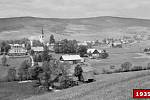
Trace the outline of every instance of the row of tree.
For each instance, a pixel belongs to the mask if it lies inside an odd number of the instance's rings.
[[[54,49],[55,53],[59,53],[70,54],[80,54],[82,57],[85,53],[86,54],[88,46],[86,46],[80,45],[79,47],[76,40],[69,40],[65,39],[60,41],[56,43],[55,44]]]

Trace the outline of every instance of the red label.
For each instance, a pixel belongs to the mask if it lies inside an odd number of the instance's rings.
[[[133,89],[133,98],[150,98],[150,89]]]

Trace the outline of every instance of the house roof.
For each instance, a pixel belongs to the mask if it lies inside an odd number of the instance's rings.
[[[104,51],[102,50],[98,50],[99,53],[102,53]]]
[[[88,48],[87,53],[102,53],[103,51],[104,50],[94,49],[89,49]]]
[[[81,45],[85,46],[89,45],[85,42],[80,43],[82,42],[78,43],[79,47]]]
[[[97,49],[89,49],[88,48],[87,53],[92,53]]]
[[[44,51],[44,48],[42,47],[32,47],[30,48],[34,51],[41,52],[39,51]]]
[[[72,61],[73,60],[82,60],[84,58],[82,58],[78,55],[62,55],[60,58],[60,60]]]

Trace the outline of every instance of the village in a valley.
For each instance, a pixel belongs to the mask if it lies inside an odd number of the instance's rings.
[[[93,41],[89,40],[85,41],[69,40],[67,39],[57,40],[53,34],[45,35],[43,26],[42,26],[40,35],[35,39],[25,37],[25,38],[18,40],[11,40],[1,41],[1,49],[0,80],[0,98],[6,98],[2,100],[20,100],[32,97],[28,100],[35,100],[33,96],[37,96],[38,100],[44,100],[41,98],[53,98],[49,100],[62,99],[74,99],[79,97],[83,94],[84,96],[84,90],[87,91],[98,91],[99,85],[95,84],[102,84],[108,81],[115,85],[116,80],[119,79],[118,83],[123,81],[123,80],[131,81],[130,85],[140,85],[140,81],[135,81],[136,84],[132,83],[132,80],[137,76],[142,77],[148,75],[150,67],[149,58],[150,58],[149,54],[150,50],[147,45],[148,45],[148,38],[141,35],[134,35],[133,37],[125,36],[118,38],[105,38],[102,40],[97,40]],[[41,96],[39,95],[50,93],[50,96]],[[69,92],[70,91],[70,96],[65,95]],[[126,89],[131,92],[130,87]],[[49,40],[46,40],[45,37],[49,37]],[[67,96],[61,96],[61,94],[62,94]],[[57,93],[58,97],[54,94]],[[69,91],[68,89],[73,89]],[[128,95],[131,93],[127,93]],[[141,71],[141,73],[138,72]]]

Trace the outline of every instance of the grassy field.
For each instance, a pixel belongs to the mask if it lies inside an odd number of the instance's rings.
[[[38,88],[33,86],[34,84],[34,82],[30,83],[25,83],[11,82],[1,82],[0,85],[0,100],[22,100],[22,98],[26,98],[34,95],[41,94],[41,92],[39,92]]]
[[[107,68],[111,65],[115,65],[116,67],[120,67],[121,64],[125,62],[130,62],[134,65],[132,66],[137,66],[137,65],[145,67],[149,62],[150,64],[150,55],[147,55],[143,53],[144,48],[146,47],[150,47],[149,41],[145,41],[145,42],[138,43],[130,45],[127,45],[122,48],[104,48],[96,47],[94,48],[102,49],[106,49],[107,52],[108,50],[109,56],[107,59],[102,59],[98,60],[94,59],[88,59],[88,58],[86,59],[91,65],[93,67],[98,71],[101,73],[103,68]]]
[[[33,96],[24,100],[133,100],[132,97],[132,93],[133,89],[138,88],[147,88],[150,86],[149,77],[150,74],[149,71],[139,71],[137,72],[131,72],[112,74],[105,74],[99,75],[95,78],[97,78],[97,81],[93,83],[85,84],[75,87],[63,90],[58,92],[50,93],[39,96]]]

